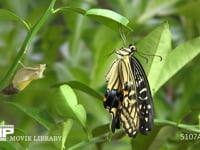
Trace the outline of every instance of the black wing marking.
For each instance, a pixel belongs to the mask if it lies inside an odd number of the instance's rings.
[[[139,61],[135,57],[131,57],[129,58],[135,81],[136,85],[136,89],[137,101],[139,109],[139,113],[140,123],[139,129],[142,134],[148,134],[151,129],[153,125],[154,113],[153,100],[151,95],[151,91],[149,85],[145,72]]]

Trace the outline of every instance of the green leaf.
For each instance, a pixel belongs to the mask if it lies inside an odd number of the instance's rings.
[[[161,72],[159,76],[158,80],[156,80],[157,86],[155,87],[155,91],[156,91],[166,82],[182,68],[194,58],[199,55],[200,51],[200,37],[193,39],[186,42],[175,48],[168,56],[164,62],[163,69],[159,72]]]
[[[184,5],[175,10],[175,14],[181,15],[191,18],[189,19],[194,19],[198,21],[199,21],[200,17],[200,8],[199,10],[200,6],[200,2],[195,1],[193,2],[187,3]]]
[[[122,40],[117,38],[115,33],[108,28],[106,27],[102,27],[104,28],[100,28],[96,34],[95,34],[93,46],[95,48],[94,57],[94,64],[92,69],[91,67],[91,78],[90,85],[95,88],[97,89],[97,88],[105,86],[105,76],[109,68],[112,63],[116,58],[116,56],[114,55],[110,55],[108,56],[109,53],[113,52],[113,50],[120,48],[122,45]],[[106,37],[105,39],[105,35],[106,33]],[[114,40],[111,39],[116,39]]]
[[[24,25],[27,30],[30,30],[30,26],[27,24],[29,23],[25,23],[27,22],[15,14],[9,11],[4,9],[0,9],[0,19],[5,20],[11,20],[18,21]]]
[[[0,125],[4,125],[5,124],[5,120],[0,119]]]
[[[138,21],[140,23],[142,23],[149,19],[155,15],[160,14],[166,14],[172,11],[173,11],[173,7],[175,3],[179,1],[180,0],[167,0],[169,1],[163,0],[151,0],[148,4],[145,11],[141,16]]]
[[[0,148],[3,150],[16,150],[16,148],[12,145],[14,144],[4,141],[6,142],[2,141],[0,143]]]
[[[59,93],[56,94],[56,99],[59,99],[56,102],[56,109],[59,115],[66,117],[69,117],[79,122],[82,126],[85,132],[86,132],[89,138],[89,134],[86,127],[86,112],[83,106],[82,105],[77,103],[77,98],[73,90],[70,86],[66,85],[63,85],[59,87]]]
[[[65,122],[64,122],[62,134],[62,142],[61,149],[65,149],[65,143],[69,134],[70,129],[71,129],[73,124],[73,120],[69,119]]]
[[[87,93],[87,94],[92,96],[100,100],[102,100],[102,96],[101,94],[90,87],[83,83],[78,81],[71,81],[69,82],[65,83],[67,82],[57,84],[52,86],[52,87],[56,87],[66,84],[70,85],[70,87],[74,88],[72,89],[77,89],[85,93]]]
[[[171,36],[168,23],[166,23],[160,26],[155,29],[149,34],[141,41],[139,43],[137,46],[138,50],[138,54],[140,54],[140,50],[143,53],[151,55],[154,55],[148,57],[148,62],[146,63],[144,58],[138,57],[142,63],[148,76],[150,87],[153,93],[152,92],[153,96],[156,91],[154,90],[157,89],[158,84],[157,81],[158,80],[165,61],[171,48]],[[162,58],[162,62],[159,57],[156,56],[161,56]]]
[[[148,140],[149,146],[148,148],[143,148],[146,149],[153,150],[158,149],[162,149],[162,145],[166,145],[164,144],[169,141],[171,138],[172,140],[174,136],[175,137],[177,129],[170,126],[155,126],[154,130],[155,128],[159,129],[159,128],[161,129],[157,131],[156,136],[155,135],[153,139],[149,139],[151,143],[150,144]],[[143,149],[142,147],[141,149]]]
[[[85,84],[78,81],[73,81],[66,83],[71,86],[73,88],[78,89],[96,98],[100,100],[102,100],[102,95],[94,90],[94,89],[91,88]]]
[[[49,129],[55,124],[55,122],[52,117],[51,117],[47,111],[36,108],[35,108],[28,106],[20,104],[13,102],[4,102],[15,107],[22,111],[27,115],[34,119],[46,128]]]
[[[14,137],[19,136],[23,137],[27,136],[24,131],[20,129],[15,127],[14,130],[14,134],[10,135],[7,136],[16,136]],[[29,141],[27,140],[19,140],[18,143],[24,148],[28,148],[29,146]]]
[[[55,143],[59,149],[61,146],[61,150],[65,149],[65,144],[67,140],[68,135],[71,129],[73,124],[73,120],[72,119],[68,119],[64,122],[62,122],[57,124],[50,130],[49,135],[52,136],[50,135],[55,136],[62,136],[62,140],[60,141],[54,141],[54,145]]]
[[[117,32],[119,32],[120,26],[121,24],[125,29],[129,29],[127,30],[132,31],[132,29],[128,26],[129,20],[125,17],[111,10],[105,9],[101,9],[95,8],[97,9],[90,9],[86,11],[85,15],[90,17],[103,24],[107,26],[113,30]]]
[[[132,139],[131,141],[132,149],[147,149],[151,146],[154,141],[154,139],[159,131],[162,127],[163,126],[154,125],[154,126],[151,132],[147,135],[138,134],[137,137]]]
[[[99,126],[93,129],[92,131],[93,137],[96,137],[109,132],[110,130],[110,124],[105,124],[100,126]]]
[[[73,11],[84,15],[86,12],[84,9],[76,7],[61,7],[59,8],[53,11],[55,12],[52,13],[58,13],[60,11]]]

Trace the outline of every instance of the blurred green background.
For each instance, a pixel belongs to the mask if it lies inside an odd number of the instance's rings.
[[[123,46],[123,42],[119,33],[87,17],[72,11],[63,11],[53,15],[45,22],[36,35],[32,39],[31,44],[26,53],[21,61],[26,65],[31,66],[37,64],[47,64],[47,68],[44,73],[46,78],[32,82],[28,87],[18,94],[11,96],[0,95],[0,120],[6,124],[13,124],[25,135],[41,135],[54,134],[55,128],[62,128],[62,123],[66,121],[67,117],[62,117],[57,113],[56,104],[60,99],[55,94],[58,88],[51,88],[55,85],[72,81],[78,81],[88,86],[103,97],[106,88],[105,75],[115,56],[106,57],[110,52]],[[171,32],[172,40],[172,49],[189,40],[199,37],[200,33],[200,0],[153,0],[149,1],[143,0],[112,0],[108,1],[104,0],[57,0],[55,8],[64,7],[64,6],[77,7],[87,10],[91,8],[103,8],[110,9],[124,16],[130,20],[129,27],[133,28],[134,32],[127,34],[127,42],[136,43],[141,40],[157,27],[167,21]],[[189,125],[200,125],[200,57],[198,55],[162,86],[154,96],[154,101],[156,116],[157,120],[168,120]],[[189,131],[170,126],[156,124],[151,134],[147,136],[139,135],[134,139],[132,139],[120,132],[111,142],[103,141],[96,144],[95,140],[93,142],[87,142],[77,149],[101,149],[105,150],[110,149],[123,150],[136,149],[159,149],[163,150],[170,149],[198,149],[200,145],[200,138],[195,140],[181,140],[180,135],[183,133],[193,133]],[[7,19],[0,19],[0,79],[2,80],[11,65],[16,57],[28,32],[20,22]],[[94,128],[108,124],[111,120],[110,115],[104,108],[102,102],[103,100],[91,95],[72,86],[75,92],[79,104],[82,104],[86,111],[87,117],[86,127],[91,133]],[[0,2],[0,8],[9,10],[33,26],[44,13],[50,4],[50,0],[43,1],[39,0],[5,0]],[[6,142],[2,144],[11,146],[14,149],[38,149],[47,150],[61,149],[60,143],[48,142]],[[65,144],[66,148],[76,145],[84,140],[87,140],[87,136],[78,122],[74,121]],[[41,110],[51,123],[55,122],[55,126],[50,129],[45,128],[42,123],[32,116],[26,111],[16,106],[15,104],[34,109]],[[190,48],[186,51],[190,54]],[[19,65],[18,68],[23,67]],[[6,102],[13,102],[13,104]]]

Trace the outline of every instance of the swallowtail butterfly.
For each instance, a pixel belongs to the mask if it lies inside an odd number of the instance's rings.
[[[134,57],[134,53],[135,53],[137,49],[134,45],[129,45],[129,48],[122,48],[114,52],[117,55],[117,59],[114,61],[106,75],[107,86],[107,90],[104,97],[104,106],[109,112],[112,116],[111,129],[114,134],[115,129],[119,129],[121,124],[125,130],[129,137],[135,137],[139,131],[141,134],[148,134],[153,126],[154,112],[153,100],[151,94],[149,84],[144,70],[138,59]]]

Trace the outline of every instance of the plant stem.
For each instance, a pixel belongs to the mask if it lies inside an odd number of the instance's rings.
[[[105,141],[107,141],[106,136],[107,138],[107,135],[103,135],[98,137],[93,138],[89,141],[84,141],[77,144],[73,146],[68,148],[68,150],[73,150],[82,148],[87,145],[93,144]]]
[[[181,124],[177,124],[177,123],[172,121],[164,120],[155,119],[154,123],[155,121],[155,124],[160,125],[168,125],[183,129],[194,132],[200,133],[200,128],[199,130],[198,125],[191,125]]]
[[[56,0],[52,0],[48,8],[43,15],[38,21],[31,29],[27,35],[20,49],[20,50],[17,55],[9,69],[6,74],[3,78],[0,83],[0,89],[4,88],[8,83],[11,79],[13,75],[17,68],[18,64],[23,57],[26,53],[28,49],[33,38],[36,34],[41,28],[42,26],[48,19],[53,13],[53,8],[55,4]]]

